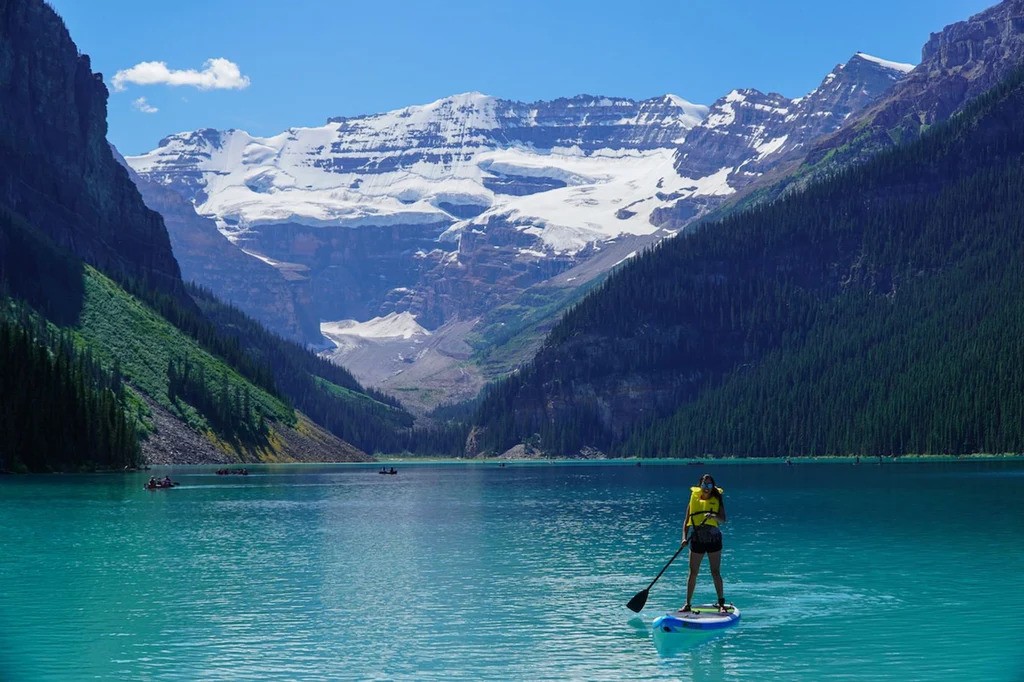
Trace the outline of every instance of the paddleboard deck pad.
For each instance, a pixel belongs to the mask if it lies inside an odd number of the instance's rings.
[[[677,611],[668,613],[655,619],[653,623],[654,632],[671,633],[706,631],[723,629],[736,625],[740,619],[740,610],[732,605],[727,605],[727,613],[720,613],[716,604],[694,606],[690,612]]]

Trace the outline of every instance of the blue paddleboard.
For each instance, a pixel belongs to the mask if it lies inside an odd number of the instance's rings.
[[[674,633],[708,631],[719,630],[734,626],[740,621],[740,610],[732,605],[727,605],[728,612],[724,614],[718,612],[717,605],[707,604],[692,607],[690,612],[675,611],[667,613],[655,619],[653,625],[654,633]]]

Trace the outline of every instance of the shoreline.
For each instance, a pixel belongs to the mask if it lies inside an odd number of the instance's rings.
[[[578,466],[593,465],[622,466],[705,466],[754,464],[777,465],[821,464],[846,464],[854,466],[879,466],[879,456],[860,456],[860,464],[856,463],[857,456],[722,458],[687,459],[679,458],[543,458],[539,457],[506,459],[494,457],[484,458],[384,456],[379,454],[372,462],[338,462],[324,461],[247,463],[246,466],[341,466],[357,468],[380,468],[386,466],[432,464],[445,465],[488,466],[525,466],[558,465]],[[942,463],[996,461],[1024,461],[1024,453],[1007,454],[937,455],[919,455],[883,456],[880,464],[917,463]],[[213,463],[183,466],[217,466]],[[171,467],[180,465],[168,464],[159,466]]]
[[[599,464],[670,465],[765,464],[793,464],[848,463],[856,465],[859,456],[860,465],[876,465],[880,463],[917,462],[960,462],[983,461],[1007,461],[1024,460],[1024,453],[944,455],[904,455],[892,456],[860,455],[784,457],[715,457],[693,458],[644,458],[640,457],[618,458],[569,458],[524,457],[510,458],[491,457],[485,458],[434,457],[410,457],[377,455],[375,460],[377,464],[409,463],[492,464]]]
[[[555,458],[530,457],[504,458],[494,457],[484,458],[383,456],[367,461],[329,461],[231,462],[232,465],[260,468],[283,466],[292,467],[318,467],[322,466],[372,469],[386,466],[413,465],[481,466],[488,467],[521,466],[631,466],[635,467],[654,466],[729,466],[749,464],[764,465],[817,465],[838,464],[861,466],[897,465],[901,463],[955,463],[1024,461],[1024,453],[997,454],[867,456],[844,456],[724,458],[687,459],[681,458]],[[217,468],[225,466],[223,462],[163,462],[148,464],[132,469],[105,469],[47,473],[62,475],[101,475],[143,473],[151,470]],[[47,475],[41,472],[13,472],[0,470],[0,476]]]

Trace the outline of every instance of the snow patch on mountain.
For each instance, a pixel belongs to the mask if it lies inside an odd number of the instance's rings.
[[[363,322],[348,320],[322,322],[320,326],[323,334],[329,338],[334,339],[339,336],[348,336],[377,339],[390,338],[401,338],[407,340],[417,336],[430,336],[431,332],[419,325],[413,315],[408,312],[401,312],[379,317]]]
[[[553,253],[575,253],[592,243],[613,238],[618,235],[650,235],[658,229],[650,223],[651,211],[666,203],[666,196],[681,197],[694,195],[726,196],[735,191],[726,183],[729,169],[698,179],[680,177],[673,169],[674,153],[669,149],[624,154],[613,150],[599,150],[588,156],[580,155],[574,150],[561,150],[561,154],[553,152],[542,159],[549,164],[557,163],[560,173],[549,172],[548,177],[570,178],[572,182],[563,187],[524,196],[496,195],[488,209],[473,219],[456,222],[442,237],[452,239],[462,231],[482,225],[493,219],[499,219],[512,224],[525,233],[537,236]],[[536,157],[527,150],[507,149],[480,154],[481,164],[490,167],[526,169]]]
[[[904,73],[908,73],[917,67],[913,64],[896,62],[876,57],[859,51],[856,55],[866,60],[880,65],[886,68]]]
[[[615,98],[578,98],[526,105],[468,92],[427,104],[370,116],[334,119],[324,126],[292,129],[264,139],[238,130],[184,133],[166,138],[155,151],[128,159],[138,173],[189,194],[199,213],[213,217],[227,237],[236,240],[255,227],[284,223],[324,226],[454,225],[455,233],[467,224],[481,225],[498,216],[530,230],[553,252],[576,252],[592,242],[624,234],[648,234],[654,230],[648,219],[659,195],[710,184],[678,177],[672,169],[671,150],[709,111],[674,95],[637,102]],[[712,180],[713,192],[725,191]]]

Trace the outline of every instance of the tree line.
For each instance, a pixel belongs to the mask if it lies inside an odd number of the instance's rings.
[[[87,349],[77,349],[70,333],[53,331],[40,319],[23,310],[0,316],[0,426],[0,471],[22,471],[41,472],[99,468],[108,469],[134,468],[141,463],[141,451],[133,420],[127,413],[124,388],[117,367],[107,372]],[[10,309],[10,301],[3,304]]]

